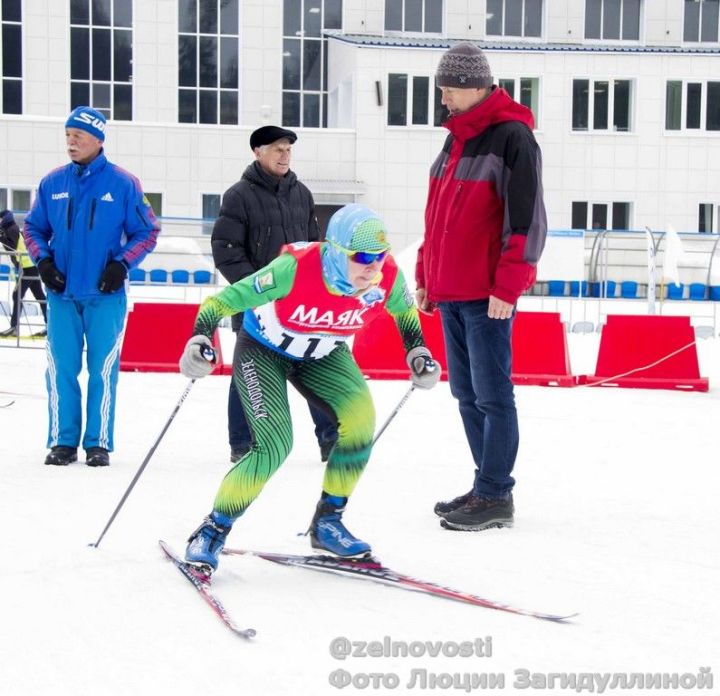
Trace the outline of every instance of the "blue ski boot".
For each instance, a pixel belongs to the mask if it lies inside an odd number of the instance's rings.
[[[219,512],[213,511],[193,533],[189,538],[185,556],[186,562],[199,568],[208,574],[217,569],[218,563],[218,557],[224,545],[227,536],[233,524],[233,520]]]
[[[309,532],[311,539],[312,548],[320,549],[342,557],[356,557],[370,554],[371,548],[369,544],[354,537],[340,521],[348,498],[331,496],[323,493],[310,526]]]

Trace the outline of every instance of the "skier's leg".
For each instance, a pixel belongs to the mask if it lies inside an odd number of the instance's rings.
[[[316,406],[336,416],[338,437],[337,443],[329,457],[323,483],[323,489],[310,530],[312,545],[343,556],[364,554],[370,552],[370,545],[354,537],[346,528],[341,520],[347,501],[366,465],[370,455],[375,424],[375,413],[369,389],[347,346],[343,345],[324,358],[316,361],[299,364],[290,377],[294,385]]]

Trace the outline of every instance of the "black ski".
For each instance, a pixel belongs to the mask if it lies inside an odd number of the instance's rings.
[[[230,555],[252,555],[279,564],[306,568],[373,581],[405,589],[454,600],[474,605],[555,622],[565,622],[578,614],[559,615],[517,608],[495,601],[419,579],[397,572],[385,566],[373,557],[367,557],[355,559],[346,559],[325,555],[293,555],[225,548],[222,553]]]
[[[238,627],[216,595],[212,591],[210,585],[210,576],[206,575],[195,567],[186,563],[178,557],[164,541],[160,540],[159,544],[165,555],[178,569],[200,594],[204,600],[229,629],[237,635],[247,639],[256,636],[256,630],[252,628],[243,629]]]
[[[6,408],[14,404],[15,402],[16,401],[12,400],[8,402],[3,404],[0,404],[0,408]]]

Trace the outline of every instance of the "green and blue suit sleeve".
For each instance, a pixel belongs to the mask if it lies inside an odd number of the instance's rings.
[[[406,353],[414,348],[425,344],[422,333],[418,311],[414,303],[414,299],[408,287],[401,269],[398,267],[398,273],[385,306],[386,310],[394,319],[402,339]]]
[[[194,334],[202,334],[211,339],[218,324],[222,318],[263,305],[286,296],[290,291],[294,281],[298,261],[290,254],[282,254],[264,267],[208,298],[201,305],[194,326]]]

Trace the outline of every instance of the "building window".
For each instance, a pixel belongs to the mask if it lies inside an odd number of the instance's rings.
[[[328,40],[322,36],[323,30],[342,28],[342,0],[284,0],[283,23],[283,72],[282,123],[286,126],[309,127],[327,127],[327,85],[328,63]]]
[[[632,80],[598,80],[576,79],[573,83],[572,112],[572,128],[576,131],[589,131],[587,130],[626,132],[632,130]]]
[[[11,210],[20,211],[30,211],[32,200],[32,191],[28,189],[11,189],[9,193],[10,193],[9,201]]]
[[[390,73],[388,77],[388,115],[387,122],[389,126],[420,125],[424,126],[431,125],[439,126],[448,116],[447,109],[441,104],[441,92],[436,86],[431,90],[431,85],[433,81],[429,76],[410,76],[406,74]]]
[[[641,0],[585,0],[585,39],[594,39],[638,41],[640,32],[640,12]]]
[[[720,82],[697,82],[667,81],[666,86],[666,103],[665,128],[669,131],[702,131],[720,131]]]
[[[32,200],[32,191],[25,189],[16,189],[0,188],[0,210],[8,209],[18,211],[27,211],[30,209]]]
[[[1,30],[2,60],[2,93],[1,97],[2,113],[7,114],[22,114],[22,27],[21,0],[2,0]]]
[[[83,105],[89,105],[100,111],[109,119],[122,120],[132,120],[132,63],[133,43],[132,20],[132,0],[70,0],[70,45],[71,49],[70,64],[71,82],[70,96],[71,108]]]
[[[536,128],[539,120],[539,78],[522,77],[520,78],[498,78],[497,82],[498,86],[506,90],[510,97],[527,107],[533,112]]]
[[[239,66],[239,17],[238,0],[178,0],[178,118],[180,123],[238,124]]]
[[[713,219],[714,205],[710,203],[702,203],[699,205],[698,228],[699,233],[714,233],[714,221]]]
[[[442,33],[443,0],[385,0],[385,30],[420,33]]]
[[[158,217],[162,216],[162,193],[155,193],[145,192],[145,196],[153,209],[153,213]]]
[[[442,90],[436,86],[434,88],[434,117],[433,126],[441,126],[449,117],[449,111],[442,103]]]
[[[214,219],[218,217],[221,203],[221,198],[220,194],[202,194],[202,217],[205,219]]]
[[[684,28],[683,37],[685,42],[699,42],[718,43],[718,37],[720,0],[684,0]]]
[[[572,203],[571,216],[571,229],[616,230],[630,230],[630,218],[631,204],[627,202],[599,203],[593,203],[582,201],[576,201]],[[607,219],[610,213],[611,218]]]
[[[534,37],[540,37],[542,32],[542,0],[487,0],[486,31],[488,35],[501,36]]]

